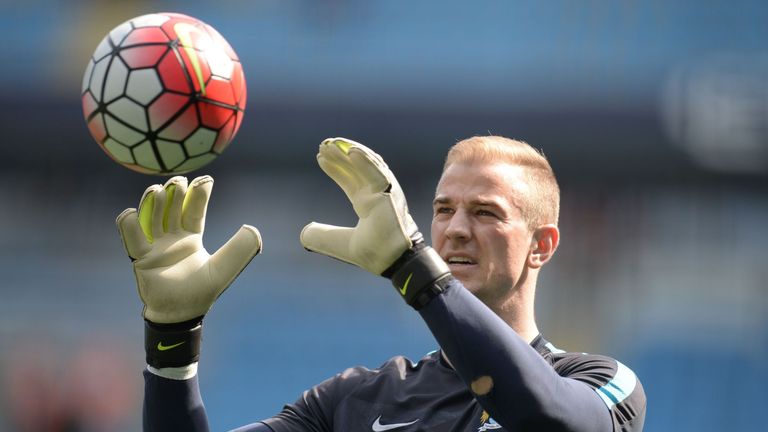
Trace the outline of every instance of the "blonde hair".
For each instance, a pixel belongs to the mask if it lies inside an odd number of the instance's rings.
[[[525,142],[498,136],[476,136],[460,141],[449,150],[443,169],[443,173],[452,163],[506,163],[524,168],[524,174],[530,191],[524,197],[521,212],[531,230],[545,224],[557,224],[559,216],[560,192],[553,170],[543,153],[535,149]]]

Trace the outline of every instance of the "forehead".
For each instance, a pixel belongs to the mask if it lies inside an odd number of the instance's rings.
[[[471,163],[455,163],[448,166],[442,174],[436,190],[436,199],[454,201],[461,201],[483,199],[501,200],[520,208],[522,198],[528,189],[524,174],[524,168],[519,166],[501,162],[495,163],[469,162]]]

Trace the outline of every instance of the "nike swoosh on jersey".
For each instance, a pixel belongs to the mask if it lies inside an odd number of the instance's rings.
[[[375,432],[380,432],[387,431],[403,427],[412,425],[419,421],[419,419],[410,422],[402,423],[396,423],[388,424],[384,425],[380,423],[381,414],[375,421],[372,425],[372,430]]]

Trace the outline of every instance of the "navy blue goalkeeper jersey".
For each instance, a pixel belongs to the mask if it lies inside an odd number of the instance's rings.
[[[274,417],[239,428],[238,432],[358,431],[393,432],[576,431],[642,431],[646,402],[642,386],[633,372],[618,361],[604,356],[560,351],[540,336],[529,344],[455,280],[447,290],[419,311],[450,361],[446,361],[442,351],[432,352],[415,364],[403,356],[394,357],[377,369],[351,368],[305,391],[297,401],[288,405]],[[179,430],[207,431],[207,421],[197,385],[197,377],[183,381],[168,380],[145,371],[145,431]]]

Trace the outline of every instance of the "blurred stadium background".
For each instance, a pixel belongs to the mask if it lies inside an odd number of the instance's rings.
[[[200,380],[213,431],[226,430],[273,414],[309,386],[351,365],[374,367],[399,352],[416,359],[437,346],[421,321],[396,298],[385,280],[302,249],[297,234],[309,220],[353,224],[354,216],[342,193],[314,164],[316,145],[327,136],[346,136],[366,143],[382,154],[399,177],[421,229],[429,232],[431,197],[446,149],[459,139],[488,132],[527,140],[547,153],[563,188],[562,248],[540,282],[537,315],[542,332],[559,347],[617,356],[640,375],[649,398],[646,431],[759,430],[760,414],[768,402],[768,289],[768,3],[760,0],[531,2],[442,0],[369,2],[348,0],[168,1],[0,0],[0,124],[2,132],[0,238],[0,431],[124,431],[139,430],[143,359],[140,302],[113,221],[122,208],[135,205],[146,185],[164,180],[127,171],[109,160],[88,135],[80,110],[80,80],[88,58],[105,33],[126,19],[149,12],[174,11],[196,16],[217,28],[238,51],[247,74],[249,98],[245,121],[233,145],[212,166],[191,175],[212,174],[217,181],[208,217],[206,244],[213,251],[244,222],[260,227],[266,247],[208,315]]]

